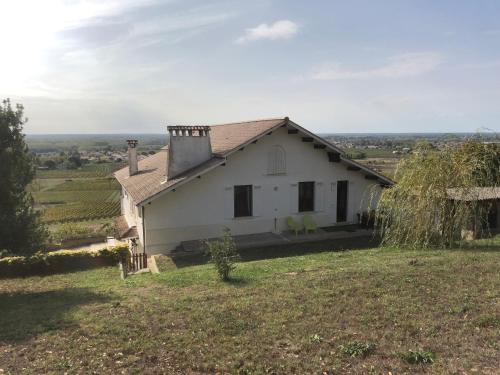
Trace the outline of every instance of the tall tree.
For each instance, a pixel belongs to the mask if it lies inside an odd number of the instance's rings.
[[[479,188],[500,186],[500,148],[474,140],[470,140],[457,147],[444,150],[436,150],[422,143],[415,152],[400,162],[395,175],[396,185],[383,191],[376,212],[376,224],[384,244],[398,247],[421,248],[437,247],[446,248],[454,246],[461,235],[461,230],[473,226],[481,230],[481,225],[486,223],[490,206],[479,199]],[[468,199],[452,199],[457,194]]]
[[[27,255],[44,249],[48,233],[45,226],[41,223],[39,213],[34,210],[32,195],[25,189],[35,176],[34,160],[28,149],[23,132],[23,127],[26,121],[23,115],[23,106],[18,104],[13,108],[8,98],[0,106],[0,250],[7,250],[9,253]]]

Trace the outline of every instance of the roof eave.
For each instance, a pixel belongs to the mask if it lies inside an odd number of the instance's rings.
[[[357,162],[344,156],[341,156],[341,160],[348,164],[355,166],[368,173],[371,175],[375,176],[379,179],[386,183],[388,185],[392,186],[396,184],[396,182],[389,178],[360,163]]]
[[[323,138],[313,133],[292,121],[290,120],[289,119],[288,124],[317,141],[323,144],[328,147],[333,151],[338,153],[341,155],[345,155],[345,151],[337,147]]]
[[[395,184],[395,182],[389,178],[373,170],[372,169],[354,161],[346,156],[345,152],[331,143],[304,128],[297,124],[292,121],[288,121],[288,124],[305,134],[319,142],[323,144],[331,150],[340,154],[341,156],[341,160],[347,163],[357,167],[369,174],[375,176],[386,184],[391,186]]]

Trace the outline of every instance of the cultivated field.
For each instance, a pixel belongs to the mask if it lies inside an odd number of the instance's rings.
[[[494,242],[477,242],[469,248],[446,251],[435,250],[418,252],[381,249],[322,252],[286,257],[286,250],[296,254],[308,250],[328,250],[334,243],[304,244],[280,248],[260,249],[259,253],[282,258],[239,263],[231,283],[218,282],[212,264],[176,268],[179,262],[161,262],[164,273],[157,275],[142,274],[120,281],[116,267],[44,277],[0,280],[0,367],[4,373],[133,374],[177,373],[182,374],[220,373],[249,374],[418,374],[498,374],[500,353],[500,237]],[[436,356],[434,364],[412,364],[409,350],[431,352]],[[350,357],[348,348],[369,348],[364,355]]]
[[[389,149],[379,148],[381,149],[372,149],[356,147],[352,147],[354,148],[347,148],[343,150],[349,155],[355,155],[359,153],[361,153],[365,154],[367,158],[398,158],[399,156],[392,153],[393,150]]]
[[[390,178],[394,178],[395,171],[400,160],[400,158],[391,157],[387,158],[381,157],[375,157],[359,160],[357,161],[377,171]]]
[[[43,220],[48,223],[90,220],[115,217],[120,214],[120,195],[119,184],[113,178],[96,179],[85,179],[67,180],[58,184],[55,184],[43,190],[33,192],[33,196],[35,200],[37,207],[41,209],[43,213]]]
[[[37,179],[56,179],[81,178],[85,178],[108,177],[115,171],[119,169],[125,165],[124,163],[104,163],[100,164],[93,164],[85,165],[78,169],[66,169],[44,170],[37,170]]]
[[[49,224],[49,229],[53,232],[57,232],[60,223],[72,222],[84,227],[88,228],[89,234],[98,231],[101,226],[110,222],[112,218],[120,215],[120,187],[111,174],[124,164],[118,163],[104,163],[98,164],[86,165],[79,169],[71,170],[37,170],[37,177],[29,188],[33,195],[36,208],[42,210],[42,217],[45,223]]]

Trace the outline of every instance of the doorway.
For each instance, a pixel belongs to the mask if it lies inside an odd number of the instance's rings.
[[[498,202],[494,201],[491,203],[491,207],[490,210],[488,214],[488,223],[489,229],[495,230],[498,229],[498,210],[497,203]]]
[[[348,202],[348,181],[345,180],[337,182],[337,200],[336,223],[347,222]]]

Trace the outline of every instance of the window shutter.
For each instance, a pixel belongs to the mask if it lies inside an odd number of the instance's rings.
[[[315,211],[324,211],[324,183],[321,181],[316,181],[315,186]]]
[[[234,218],[234,190],[232,186],[226,186],[224,190],[224,216],[226,219],[230,219]]]
[[[280,145],[274,145],[268,152],[268,163],[267,174],[271,175],[286,174],[286,156],[285,151]]]
[[[290,212],[293,213],[297,213],[298,211],[298,198],[299,200],[298,193],[298,183],[294,183],[290,185]]]
[[[252,196],[253,202],[253,216],[261,216],[262,214],[262,195],[263,197],[262,190],[262,186],[258,185],[254,185],[253,188],[253,198]]]

